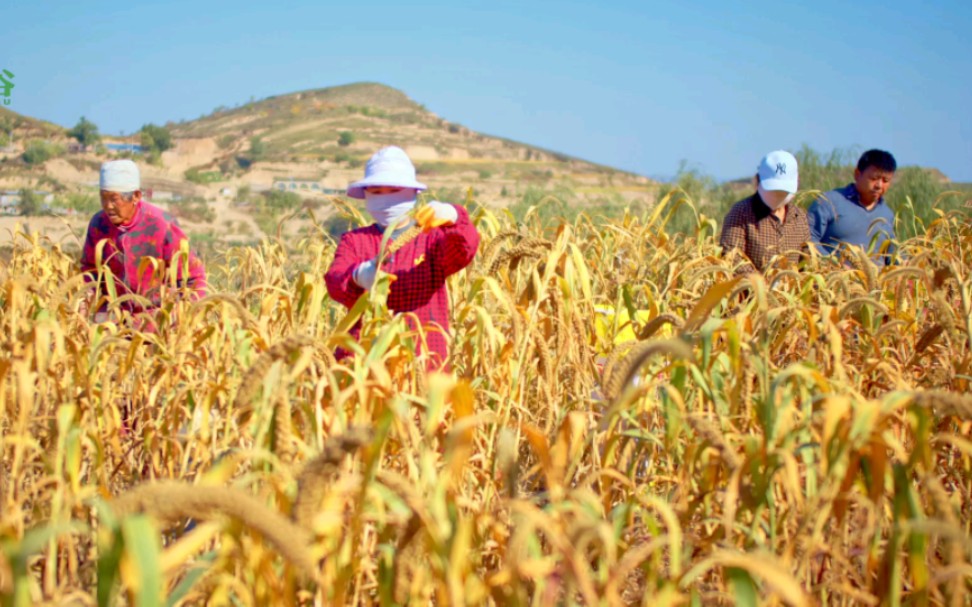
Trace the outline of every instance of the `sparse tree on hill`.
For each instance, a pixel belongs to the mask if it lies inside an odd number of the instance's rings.
[[[271,190],[264,193],[264,203],[267,208],[274,210],[290,210],[298,208],[302,202],[300,196],[293,192],[276,190]]]
[[[248,202],[252,191],[251,187],[248,185],[241,185],[237,191],[237,195],[236,197],[238,202]]]
[[[30,165],[39,165],[56,156],[63,152],[63,149],[56,145],[44,140],[32,140],[27,145],[22,155],[23,160]]]
[[[0,119],[0,130],[4,135],[6,140],[3,144],[3,146],[9,145],[13,140],[14,121],[9,117],[5,116]]]
[[[91,145],[97,144],[101,139],[96,125],[82,116],[74,127],[67,132],[68,136],[75,138],[80,144],[86,148]]]
[[[343,131],[339,133],[338,142],[340,146],[346,147],[352,144],[356,140],[355,136],[352,132],[348,131]]]
[[[267,150],[266,145],[260,137],[253,137],[250,142],[250,150],[249,155],[252,162],[262,160],[265,155]]]
[[[19,207],[22,215],[29,216],[37,215],[41,212],[42,201],[41,197],[28,188],[20,189],[20,196]]]
[[[145,124],[140,131],[141,144],[147,154],[156,153],[160,154],[172,147],[171,135],[167,128],[149,124]]]

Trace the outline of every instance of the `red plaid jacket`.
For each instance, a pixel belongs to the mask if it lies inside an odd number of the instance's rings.
[[[390,310],[398,313],[413,313],[426,329],[426,338],[431,356],[428,365],[429,369],[438,369],[446,363],[448,355],[447,335],[451,327],[446,278],[466,267],[473,259],[479,244],[480,237],[467,212],[463,207],[454,205],[458,213],[458,220],[454,225],[441,227],[422,234],[406,244],[383,263],[382,270],[395,275],[398,279],[392,284],[387,302]],[[374,224],[345,233],[338,244],[333,262],[325,275],[326,286],[331,297],[349,309],[365,291],[353,281],[353,272],[358,265],[377,256],[383,233],[380,226]],[[351,332],[356,338],[359,333],[360,327],[356,326]]]

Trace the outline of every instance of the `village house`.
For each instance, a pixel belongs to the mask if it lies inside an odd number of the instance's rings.
[[[311,180],[300,180],[292,178],[287,178],[283,179],[275,179],[272,188],[276,190],[285,191],[312,193],[321,193],[322,189],[319,181]]]

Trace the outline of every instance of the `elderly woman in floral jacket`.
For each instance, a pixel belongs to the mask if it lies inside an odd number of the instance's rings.
[[[448,356],[447,336],[451,327],[446,279],[464,268],[472,261],[479,244],[479,235],[466,210],[460,206],[434,201],[428,204],[431,224],[438,227],[421,233],[384,260],[382,270],[395,276],[387,301],[390,311],[410,314],[410,327],[413,316],[424,328],[428,347],[427,368],[445,369]],[[425,185],[417,181],[414,166],[402,148],[391,146],[377,151],[366,165],[364,179],[352,183],[347,190],[348,197],[366,200],[366,209],[377,223],[344,233],[339,243],[334,259],[325,276],[326,285],[332,298],[350,309],[359,297],[374,285],[377,271],[376,260],[383,235],[388,226],[396,226],[392,239],[404,233],[415,221],[408,215],[415,206],[418,192],[426,189]]]
[[[89,224],[80,262],[81,269],[87,282],[98,283],[94,294],[99,300],[106,292],[104,267],[109,269],[114,281],[115,293],[120,296],[136,295],[148,300],[151,305],[147,306],[130,299],[122,303],[122,307],[135,314],[159,305],[161,281],[151,266],[142,263],[145,258],[156,258],[168,264],[177,263],[177,284],[187,286],[196,298],[204,296],[207,286],[203,264],[193,252],[189,251],[188,258],[180,261],[178,255],[182,242],[188,239],[174,218],[162,210],[142,200],[139,168],[130,160],[107,161],[102,165],[100,179],[100,193],[102,210],[95,214]],[[106,306],[102,305],[96,312],[96,317],[104,314]],[[99,268],[98,254],[99,244],[101,248],[100,257],[102,268]]]

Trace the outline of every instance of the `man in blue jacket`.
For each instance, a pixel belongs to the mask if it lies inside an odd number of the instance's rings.
[[[891,183],[897,167],[895,159],[889,152],[873,149],[862,154],[854,173],[854,181],[846,186],[825,193],[809,207],[808,216],[812,240],[822,254],[831,254],[843,244],[861,247],[872,254],[872,259],[879,265],[886,265],[889,261],[889,256],[894,250],[894,212],[886,203],[883,197]]]

